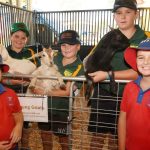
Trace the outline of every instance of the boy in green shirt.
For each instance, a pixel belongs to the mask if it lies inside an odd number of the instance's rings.
[[[98,140],[102,134],[106,134],[107,135],[106,133],[116,134],[117,132],[117,114],[119,106],[119,101],[117,101],[119,96],[122,96],[122,93],[124,86],[123,84],[119,84],[117,96],[112,94],[109,90],[109,85],[106,83],[98,83],[100,84],[96,84],[96,85],[93,97],[91,101],[91,112],[89,126],[89,131],[94,133],[94,137],[92,140],[93,145],[90,146],[95,148],[92,149],[96,150],[97,145],[100,149],[99,144],[99,140]],[[146,39],[146,36],[144,32],[139,26],[134,24],[135,21],[138,16],[137,4],[135,0],[115,0],[113,11],[114,15],[114,18],[117,24],[120,31],[128,38],[131,45],[138,45],[141,40]],[[123,51],[119,52],[116,52],[111,61],[112,69],[113,71],[114,69],[114,76],[116,80],[129,80],[136,79],[138,75],[139,74],[130,67],[130,66],[125,63],[123,53],[125,52]],[[88,74],[93,78],[93,81],[97,83],[106,80],[108,77],[108,72],[102,71],[98,71],[96,72]],[[98,143],[97,143],[93,141],[98,141]],[[101,147],[104,143],[102,142]]]
[[[59,89],[57,90],[55,89],[47,93],[48,96],[52,96],[54,97],[49,97],[48,104],[49,110],[49,123],[39,123],[39,128],[43,130],[49,130],[56,134],[59,138],[59,140],[63,150],[68,150],[68,135],[67,137],[68,132],[68,128],[69,104],[69,98],[70,94],[71,82],[70,81],[66,81],[66,88],[65,90]],[[57,66],[58,66],[58,69],[63,76],[68,77],[73,77],[77,76],[84,75],[84,71],[82,62],[77,54],[80,49],[80,44],[79,36],[77,32],[73,30],[66,30],[60,34],[59,40],[58,44],[59,43],[61,47],[61,52],[58,52],[54,54],[54,61]],[[42,134],[43,144],[44,148],[48,150],[50,150],[52,141],[51,142],[48,135],[47,139],[45,135],[44,137],[44,131]],[[75,94],[80,88],[81,88],[82,84],[81,82],[76,82],[73,87],[73,90]],[[33,93],[37,94],[41,94],[40,95],[44,94],[44,91],[40,89],[34,89]],[[45,141],[49,141],[48,145],[48,142],[44,144],[44,140]]]
[[[33,56],[35,54],[33,49],[25,47],[29,37],[29,31],[26,25],[22,22],[16,22],[18,23],[13,23],[11,26],[11,37],[10,35],[11,44],[6,48],[9,54],[12,58],[19,59],[26,59]],[[29,83],[28,81],[24,80],[20,79],[22,80],[13,79],[5,78],[7,79],[3,79],[3,83],[10,88],[11,88],[16,91],[14,92],[21,93],[25,93]],[[36,67],[40,66],[40,60],[38,58],[34,58],[30,60]]]

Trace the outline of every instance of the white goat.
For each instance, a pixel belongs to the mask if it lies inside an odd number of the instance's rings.
[[[46,49],[43,49],[43,51],[37,54],[35,54],[35,57],[40,57],[41,61],[41,66],[36,69],[32,74],[34,76],[31,80],[30,84],[27,91],[27,94],[32,94],[32,90],[30,89],[37,88],[44,89],[44,93],[48,93],[47,92],[52,90],[53,89],[58,89],[60,88],[65,89],[65,85],[63,81],[62,76],[58,70],[57,66],[55,65],[53,61],[53,57],[50,56],[49,53],[46,52]],[[57,77],[57,79],[46,79],[38,78],[38,76],[51,77]]]
[[[2,56],[3,60],[4,63],[8,65],[9,65],[10,69],[9,68],[9,73],[15,74],[13,73],[26,74],[30,74],[36,69],[36,65],[29,60],[25,59],[20,60],[18,59],[13,58],[9,55],[7,50],[4,46],[0,44],[0,55]]]

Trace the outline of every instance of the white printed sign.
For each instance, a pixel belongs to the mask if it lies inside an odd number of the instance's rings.
[[[48,122],[48,103],[47,96],[25,96],[27,95],[21,96],[19,94],[18,98],[19,97],[20,104],[22,107],[22,109],[24,117],[24,121],[39,122]]]

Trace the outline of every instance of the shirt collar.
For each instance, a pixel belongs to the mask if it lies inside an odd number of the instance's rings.
[[[140,83],[142,79],[142,76],[139,76],[138,79],[137,79],[133,82],[136,82],[134,83],[138,85],[140,89],[137,100],[137,103],[141,103],[143,98],[144,94],[145,93],[149,90],[150,90],[150,89],[145,90],[144,92],[140,86]]]
[[[2,84],[0,82],[0,94],[1,94],[6,91],[6,90]]]
[[[12,53],[17,53],[19,52],[14,51],[11,47],[11,46],[10,44],[7,48],[8,51]],[[22,53],[23,51],[27,51],[28,49],[25,47],[23,48],[22,49],[19,53]]]
[[[140,82],[142,78],[142,76],[140,76],[134,81],[140,88]]]

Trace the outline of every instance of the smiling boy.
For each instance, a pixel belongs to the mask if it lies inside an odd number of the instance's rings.
[[[138,47],[134,48],[130,47],[125,50],[125,59],[128,64],[135,70],[139,72],[139,76],[137,80],[131,82],[126,85],[124,90],[123,97],[121,103],[119,119],[118,126],[119,148],[119,150],[149,150],[150,148],[150,118],[149,120],[150,114],[150,39],[146,39],[139,44]]]

